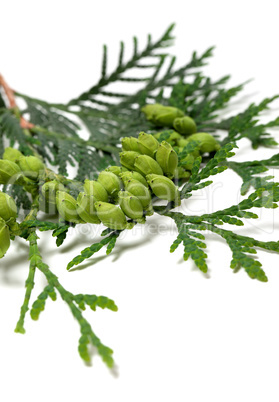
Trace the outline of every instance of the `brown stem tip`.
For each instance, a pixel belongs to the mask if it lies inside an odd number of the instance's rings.
[[[0,73],[0,87],[2,87],[5,94],[7,98],[9,104],[9,108],[16,108],[17,106],[14,94],[14,92],[9,86],[2,75]],[[34,125],[26,120],[25,118],[21,116],[20,119],[20,124],[21,128],[26,129],[30,129],[34,127]]]

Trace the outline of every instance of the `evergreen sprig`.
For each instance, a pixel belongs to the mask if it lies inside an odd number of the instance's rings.
[[[107,255],[111,253],[121,232],[117,231],[114,231],[114,232],[110,234],[98,243],[95,243],[89,247],[88,247],[81,251],[80,255],[77,256],[71,261],[67,264],[67,268],[68,270],[74,266],[74,265],[78,265],[84,261],[84,260],[89,258],[100,250],[105,246],[107,245],[106,255],[107,253]]]
[[[26,314],[30,308],[31,319],[37,320],[44,309],[48,299],[56,300],[57,294],[67,304],[80,327],[81,333],[78,346],[79,353],[84,361],[90,362],[89,345],[93,345],[108,366],[113,367],[112,350],[103,344],[93,331],[83,312],[88,305],[93,311],[98,307],[117,311],[117,305],[109,297],[84,294],[73,294],[62,286],[57,277],[43,261],[38,245],[36,230],[51,232],[59,247],[67,237],[69,228],[77,223],[59,219],[55,222],[38,217],[41,186],[45,183],[55,180],[64,186],[70,196],[76,198],[83,189],[84,178],[96,178],[99,172],[110,165],[120,165],[119,155],[121,138],[127,136],[136,137],[141,130],[157,135],[160,131],[159,142],[167,141],[173,131],[170,127],[158,126],[145,118],[140,108],[148,103],[157,103],[178,108],[196,121],[198,131],[211,132],[214,137],[217,130],[222,130],[224,134],[220,142],[221,147],[218,151],[195,158],[188,181],[181,186],[179,193],[182,200],[191,197],[193,192],[211,185],[211,178],[227,169],[231,169],[242,178],[241,194],[246,197],[239,204],[207,214],[188,216],[172,210],[177,204],[170,202],[164,206],[154,206],[154,212],[173,219],[179,232],[170,249],[172,253],[182,244],[184,260],[192,259],[197,267],[204,273],[208,270],[206,247],[206,232],[214,233],[225,241],[232,253],[231,268],[235,271],[242,267],[251,278],[266,282],[267,277],[259,260],[254,259],[258,249],[279,253],[279,241],[264,242],[237,233],[238,226],[244,226],[246,218],[255,220],[259,217],[251,208],[277,208],[279,200],[279,185],[270,174],[270,168],[279,168],[279,153],[268,159],[240,162],[230,161],[241,138],[249,138],[252,148],[277,146],[277,143],[269,131],[279,125],[279,117],[264,124],[260,120],[261,115],[278,96],[267,98],[257,105],[253,103],[244,111],[223,120],[221,112],[244,87],[246,83],[228,88],[230,75],[226,75],[215,81],[202,72],[202,68],[213,54],[213,46],[201,54],[193,53],[191,59],[182,66],[176,67],[176,58],[165,51],[172,41],[172,24],[157,42],[148,36],[146,45],[141,49],[138,39],[134,36],[132,54],[125,58],[125,44],[121,42],[116,67],[109,73],[108,47],[104,46],[100,77],[96,84],[64,104],[56,104],[15,92],[16,96],[26,101],[22,109],[13,106],[9,108],[6,100],[0,95],[0,156],[2,158],[6,145],[17,148],[26,156],[30,155],[39,157],[48,166],[35,183],[28,181],[22,186],[17,183],[5,185],[3,191],[12,196],[23,215],[20,223],[8,222],[12,240],[18,235],[29,242],[29,266],[24,299],[15,331],[23,334]],[[67,264],[68,270],[90,258],[106,246],[106,254],[111,254],[122,231],[108,228],[101,233],[102,238],[83,250]],[[184,167],[184,158],[197,151],[199,144],[193,141],[182,147],[174,147],[178,155],[178,167]],[[30,307],[31,298],[37,269],[46,277],[47,284]],[[75,166],[77,171],[76,177],[72,179],[67,178],[69,165]],[[123,92],[114,91],[110,86],[115,83],[122,83]],[[131,92],[129,84],[137,82],[141,87],[135,92]],[[88,135],[81,134],[82,127],[86,127]],[[236,231],[227,229],[225,225],[232,225]],[[53,166],[57,173],[48,168]],[[142,79],[139,71],[144,73]]]
[[[56,243],[58,247],[63,244],[63,243],[66,238],[69,227],[69,226],[70,225],[66,224],[55,223],[47,221],[31,220],[26,220],[28,221],[23,221],[20,226],[23,231],[23,237],[24,235],[24,230],[27,228],[36,228],[40,230],[41,231],[46,231],[53,230],[53,234],[52,235],[53,237],[57,237],[56,242]]]
[[[276,146],[278,144],[267,130],[269,129],[278,126],[279,118],[277,118],[264,124],[259,124],[259,114],[270,107],[268,106],[277,99],[279,95],[277,95],[270,98],[265,99],[257,105],[253,103],[243,112],[220,122],[216,127],[229,131],[227,135],[223,140],[223,144],[243,138],[248,138],[251,142],[253,148],[256,149],[260,146]]]
[[[227,162],[228,167],[234,171],[242,178],[243,182],[241,188],[241,194],[244,195],[248,192],[251,187],[257,188],[268,187],[273,184],[269,180],[273,179],[273,176],[269,175],[263,176],[255,176],[265,172],[268,172],[270,168],[279,168],[279,154],[274,154],[271,158],[262,160],[249,161],[243,162]]]
[[[188,217],[179,213],[172,212],[166,215],[175,220],[179,233],[177,238],[171,246],[170,251],[174,252],[179,245],[183,242],[184,250],[184,260],[187,260],[190,255],[197,267],[203,272],[207,272],[208,268],[206,260],[207,256],[202,249],[206,247],[206,243],[200,240],[205,240],[205,237],[196,231],[210,231],[218,235],[224,239],[232,252],[231,268],[237,270],[242,267],[252,279],[257,279],[263,282],[267,282],[267,277],[261,266],[260,261],[255,260],[253,256],[257,253],[256,248],[272,251],[279,253],[279,242],[272,241],[268,242],[259,241],[253,238],[247,236],[243,236],[226,229],[217,227],[224,222],[239,225],[239,221],[232,217],[228,218],[220,213],[217,218],[214,214],[202,217]]]
[[[202,182],[202,180],[222,172],[227,169],[226,165],[219,166],[222,162],[235,155],[235,153],[230,151],[234,148],[238,146],[234,143],[228,143],[219,150],[216,153],[212,159],[202,168],[201,167],[202,158],[200,157],[196,158],[191,171],[191,176],[189,180],[182,188],[180,192],[181,198],[188,198],[192,196],[191,192],[205,187],[211,184],[212,182],[211,180]],[[191,147],[187,145],[183,150],[183,155],[190,153],[194,149],[195,145]]]
[[[68,165],[78,165],[77,179],[82,180],[89,177],[93,177],[107,165],[118,163],[118,157],[120,138],[129,135],[135,135],[139,132],[151,128],[140,112],[140,107],[151,99],[161,100],[166,103],[176,104],[176,93],[180,91],[177,87],[169,101],[163,98],[164,90],[182,82],[187,77],[190,81],[192,76],[201,76],[197,70],[206,64],[208,58],[212,56],[213,48],[207,50],[199,56],[194,52],[190,61],[183,66],[175,69],[175,57],[157,52],[171,45],[173,26],[172,24],[158,41],[153,42],[150,34],[144,50],[138,51],[138,40],[134,38],[134,52],[128,61],[124,62],[124,54],[125,44],[121,42],[118,64],[111,74],[107,74],[107,68],[108,48],[104,47],[101,78],[98,83],[85,92],[65,104],[54,104],[16,92],[17,96],[22,98],[26,103],[26,107],[19,111],[4,111],[4,116],[7,112],[13,120],[13,131],[5,125],[3,135],[10,138],[11,145],[18,142],[27,150],[32,145],[31,154],[33,149],[46,160],[57,167],[60,174],[67,175]],[[233,96],[232,91],[221,88],[227,81],[228,76],[212,83],[208,77],[201,79],[197,78],[194,83],[185,83],[191,98],[203,94],[207,98],[212,91],[222,92],[224,100],[223,105]],[[105,89],[109,85],[116,82],[136,82],[141,82],[143,87],[134,94],[113,92]],[[214,108],[221,107],[220,101],[211,99],[203,103],[205,109],[203,116],[208,112],[208,119],[212,114]],[[127,77],[127,73],[132,69],[136,73],[137,69],[143,69],[148,72],[146,78],[139,78]],[[34,126],[28,129],[21,130],[19,119],[20,114],[30,119]],[[78,134],[82,124],[76,123],[76,118],[88,129],[88,138],[85,139]],[[153,59],[155,63],[144,64],[145,59]],[[92,167],[88,173],[88,165]],[[99,100],[100,95],[104,100]],[[88,106],[89,101],[93,106]]]
[[[30,313],[33,320],[38,320],[40,314],[44,309],[47,298],[50,297],[53,301],[56,300],[56,293],[58,293],[70,309],[74,317],[80,325],[81,335],[78,349],[81,357],[88,363],[91,359],[88,347],[90,343],[97,348],[98,352],[106,364],[111,368],[114,363],[112,356],[113,351],[102,343],[93,331],[87,320],[83,317],[82,312],[85,308],[85,304],[89,305],[92,310],[95,310],[97,306],[103,308],[107,308],[113,311],[117,311],[117,307],[113,301],[104,296],[86,295],[75,295],[65,289],[59,281],[56,275],[52,273],[47,265],[43,263],[41,255],[38,248],[37,242],[38,238],[34,229],[32,229],[28,238],[30,245],[30,268],[28,277],[26,283],[26,292],[23,305],[22,304],[20,317],[14,332],[25,333],[24,324],[25,316],[29,308],[31,293],[34,286],[34,280],[35,270],[37,269],[43,273],[48,281],[48,285],[40,294],[37,299],[33,304]]]

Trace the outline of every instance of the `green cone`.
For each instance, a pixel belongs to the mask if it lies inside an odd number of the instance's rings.
[[[134,179],[139,181],[147,187],[148,187],[148,184],[144,177],[144,176],[137,172],[133,171],[127,171],[123,173],[122,172],[121,176],[120,176],[123,181],[125,180]]]
[[[179,117],[174,120],[173,125],[174,129],[179,133],[185,135],[190,135],[197,132],[197,127],[195,122],[192,118],[188,116],[183,116],[185,117]]]
[[[56,201],[56,195],[57,191],[64,191],[65,187],[61,183],[56,180],[55,180],[44,183],[41,189],[40,204],[40,210],[42,210],[46,212],[47,213],[54,214],[57,212]]]
[[[114,173],[116,175],[119,177],[120,177],[122,173],[123,173],[128,170],[127,169],[123,167],[117,166],[109,166],[109,167],[105,169],[105,171]]]
[[[154,159],[147,155],[140,155],[135,159],[134,168],[135,170],[144,176],[154,173],[154,174],[163,175],[163,172],[160,166]]]
[[[177,117],[181,117],[185,114],[180,110],[174,107],[161,105],[159,104],[152,104],[150,105],[145,105],[145,106],[141,108],[141,110],[145,115],[146,119],[151,122],[157,126],[162,127],[166,126],[167,127],[172,127],[173,123],[173,122]]]
[[[34,180],[38,178],[39,173],[45,169],[45,165],[43,163],[40,159],[34,156],[23,156],[18,160],[18,164],[21,170],[25,176],[29,178]]]
[[[96,209],[94,205],[96,201],[93,196],[91,196],[82,192],[83,193],[79,193],[77,200],[77,212],[81,219],[85,222],[95,224],[99,224],[100,222],[99,218],[98,218]]]
[[[151,194],[149,190],[145,185],[138,181],[133,179],[129,180],[130,179],[126,180],[124,179],[125,190],[127,191],[139,199],[141,203],[143,208],[147,215],[151,215],[153,214]]]
[[[139,223],[143,223],[146,221],[143,217],[143,208],[141,203],[139,199],[132,194],[127,191],[120,191],[118,196],[119,202],[119,204],[125,215],[132,219],[137,221]]]
[[[131,151],[140,152],[139,149],[138,143],[138,139],[134,137],[124,137],[123,139],[122,137],[121,143],[123,151]]]
[[[135,160],[140,154],[140,153],[133,151],[125,151],[120,153],[120,162],[122,166],[129,170],[134,170],[134,166]]]
[[[17,208],[15,203],[12,197],[5,193],[4,192],[0,192],[0,216],[3,220],[7,222],[8,221],[11,219],[16,219],[17,215]]]
[[[153,158],[155,153],[157,150],[159,146],[159,142],[157,140],[153,135],[144,133],[145,132],[140,132],[138,138],[138,144],[139,152],[142,154],[147,155]]]
[[[20,169],[17,164],[11,161],[7,160],[0,160],[0,184],[8,184],[9,182],[14,183],[18,180],[21,175],[21,173]]]
[[[93,196],[96,201],[102,201],[107,202],[108,200],[108,194],[106,190],[103,185],[99,182],[95,180],[90,180],[86,179],[84,183],[84,190],[87,195]]]
[[[56,194],[56,205],[60,216],[66,221],[76,223],[84,223],[77,213],[77,204],[75,199],[70,195],[64,191],[58,191]]]
[[[201,153],[212,152],[217,151],[220,149],[220,145],[212,135],[208,133],[197,133],[192,135],[187,138],[188,141],[196,141],[200,143],[199,149]]]
[[[160,145],[157,151],[156,156],[156,160],[162,169],[163,171],[167,176],[172,178],[177,168],[178,162],[178,157],[176,153],[172,147],[168,142],[164,141],[160,144]]]
[[[102,202],[99,201],[94,203],[97,213],[97,215],[101,222],[106,226],[112,229],[117,230],[122,230],[127,228],[127,221],[123,211],[122,212],[121,208],[115,205],[110,203]]]
[[[121,189],[122,185],[120,178],[113,173],[111,172],[102,171],[99,175],[97,181],[104,187],[107,192],[109,196],[116,200],[118,195],[118,193]]]
[[[4,256],[9,248],[10,246],[10,235],[8,226],[7,226],[5,221],[1,218],[0,219],[0,258],[4,257]]]
[[[177,204],[175,205],[180,205],[180,200],[179,193],[178,189],[174,183],[168,178],[167,177],[154,174],[150,174],[146,178],[153,192],[158,198],[169,201],[173,201]]]
[[[11,147],[7,147],[4,152],[3,157],[4,160],[8,160],[13,162],[17,162],[22,156],[24,156],[20,151],[16,149]]]

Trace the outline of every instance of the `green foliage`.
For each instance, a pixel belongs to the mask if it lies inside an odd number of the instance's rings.
[[[205,65],[208,58],[212,56],[213,47],[209,49],[199,56],[194,52],[190,61],[183,66],[175,69],[175,58],[159,51],[166,48],[171,43],[173,26],[172,24],[158,41],[152,41],[150,34],[143,50],[139,51],[137,38],[133,38],[134,50],[132,55],[126,62],[124,58],[125,44],[121,42],[118,62],[115,69],[109,75],[107,71],[108,57],[108,48],[104,46],[101,77],[97,83],[87,91],[65,104],[55,104],[32,98],[24,94],[16,93],[20,97],[26,101],[26,108],[20,112],[36,126],[29,130],[21,130],[14,116],[14,121],[19,128],[17,137],[15,132],[8,130],[5,134],[10,137],[13,142],[18,142],[18,136],[21,135],[20,143],[29,146],[27,142],[31,141],[36,152],[57,167],[60,174],[67,175],[68,165],[78,165],[77,179],[81,181],[85,178],[92,177],[109,164],[119,163],[118,154],[121,136],[135,135],[140,131],[149,129],[150,125],[143,117],[139,109],[150,99],[158,98],[159,93],[164,103],[175,103],[179,88],[173,91],[173,95],[170,101],[164,100],[163,95],[165,89],[173,86],[173,81],[182,82],[186,73],[190,70],[189,77],[199,68]],[[197,95],[200,90],[210,93],[210,89],[216,88],[225,81],[220,80],[220,82],[205,85],[202,81],[194,87],[190,84],[188,89],[192,96]],[[111,83],[120,82],[127,86],[127,92],[123,93],[113,92],[108,89]],[[142,88],[132,95],[129,91],[129,82],[138,82],[142,84]],[[136,75],[138,70],[146,70],[146,77],[140,78],[129,76],[131,70]],[[79,135],[81,123],[88,129],[88,138],[85,139]],[[157,92],[157,96],[153,94]]]
[[[140,107],[147,102],[157,100],[164,104],[178,107],[195,119],[199,130],[213,130],[221,128],[229,132],[223,143],[234,141],[243,137],[249,138],[254,148],[260,145],[272,145],[276,143],[265,130],[278,124],[278,118],[266,124],[258,124],[256,118],[276,97],[266,99],[258,105],[252,104],[246,111],[235,116],[217,123],[216,119],[219,113],[238,92],[243,89],[244,84],[231,88],[226,88],[230,76],[226,75],[215,81],[203,74],[200,70],[213,55],[213,46],[199,56],[194,52],[190,61],[179,68],[175,68],[175,57],[159,52],[171,44],[173,25],[171,25],[158,41],[152,41],[150,34],[144,48],[140,52],[137,38],[133,38],[134,49],[132,55],[125,61],[125,44],[121,42],[118,62],[111,73],[107,73],[108,59],[108,47],[104,46],[100,80],[88,90],[65,104],[56,104],[32,98],[24,94],[15,93],[26,101],[26,107],[19,112],[36,126],[29,130],[21,130],[18,119],[19,111],[8,111],[3,108],[0,117],[5,134],[10,140],[11,144],[18,143],[25,154],[36,152],[57,167],[60,174],[67,175],[69,165],[78,166],[77,180],[92,177],[109,164],[119,164],[118,153],[121,136],[136,135],[140,131],[157,128],[148,123],[140,112]],[[122,93],[109,90],[110,85],[117,82],[122,82],[127,91]],[[129,82],[139,82],[143,87],[133,94],[129,93]],[[146,76],[142,78],[129,76],[131,70],[136,75],[138,70],[146,70]],[[80,134],[81,123],[88,129],[88,138],[84,139]],[[172,89],[170,97],[164,97],[165,89]]]
[[[177,221],[178,231],[179,229],[179,234],[177,238],[172,245],[169,252],[174,252],[181,242],[183,243],[184,249],[184,253],[183,257],[186,262],[190,256],[195,263],[198,268],[203,272],[207,272],[208,267],[206,261],[207,255],[202,249],[206,248],[206,244],[200,240],[205,238],[202,235],[189,229],[188,227],[181,224]],[[195,239],[198,238],[198,240]]]
[[[48,297],[50,297],[54,302],[56,299],[56,294],[55,290],[52,286],[48,285],[49,286],[46,286],[43,292],[41,292],[36,301],[33,303],[32,308],[30,312],[31,318],[34,320],[38,320],[39,318],[40,313],[45,309],[45,303]]]
[[[68,263],[67,268],[68,270],[74,266],[79,264],[83,262],[84,260],[89,258],[97,252],[107,244],[107,248],[106,253],[107,255],[111,253],[116,243],[116,241],[121,232],[122,231],[115,231],[109,235],[99,242],[94,244],[89,247],[88,247],[81,251],[81,254]]]
[[[15,328],[15,332],[24,334],[25,332],[24,326],[25,316],[29,308],[29,304],[31,295],[34,285],[35,270],[38,265],[42,263],[42,259],[39,252],[37,245],[37,238],[36,233],[32,230],[28,238],[30,246],[29,247],[29,258],[30,262],[29,269],[29,273],[27,279],[25,283],[26,290],[24,300],[20,313],[20,317]]]
[[[57,237],[56,242],[57,247],[61,246],[66,238],[69,227],[68,225],[61,225],[63,226],[59,226],[56,230],[55,228],[52,235],[53,237]]]
[[[37,102],[30,98],[26,96],[24,98],[27,107],[22,112],[22,114],[28,116],[29,120],[34,124],[50,131],[63,134],[67,137],[78,137],[77,131],[80,129],[80,126],[57,110],[53,108],[45,102]]]
[[[185,158],[185,157],[198,149],[198,142],[194,141],[190,141],[186,146],[184,146],[181,152],[178,152],[178,156],[179,162]],[[197,162],[195,162],[197,167],[197,165],[199,165],[198,168],[199,168],[201,161],[201,159],[196,159]],[[181,166],[181,162],[179,165]],[[192,174],[193,176],[193,172],[192,170]],[[161,140],[161,135],[160,138]]]
[[[47,169],[35,180],[24,187],[20,185],[6,185],[3,190],[14,198],[18,207],[24,214],[20,223],[9,222],[12,240],[17,235],[29,242],[29,268],[24,299],[15,332],[24,333],[25,316],[29,309],[36,269],[46,277],[47,285],[33,303],[30,312],[32,319],[37,320],[44,309],[48,298],[56,300],[57,294],[67,304],[80,327],[81,335],[79,339],[78,350],[82,359],[87,362],[91,360],[90,345],[94,346],[108,367],[113,367],[112,350],[101,343],[82,313],[86,306],[95,311],[97,307],[118,311],[114,301],[107,297],[85,294],[73,294],[62,286],[57,277],[43,261],[38,247],[36,231],[51,231],[58,247],[64,243],[70,227],[74,227],[77,223],[63,222],[56,217],[54,221],[38,219],[40,190],[45,181],[56,180],[65,187],[68,193],[76,199],[79,193],[83,191],[83,180],[97,178],[99,172],[110,165],[119,165],[120,139],[125,136],[137,136],[140,131],[148,131],[154,134],[161,132],[158,142],[168,141],[173,131],[166,127],[157,127],[146,120],[140,110],[147,103],[159,103],[163,105],[176,107],[195,120],[198,131],[215,132],[222,129],[225,133],[219,151],[195,158],[189,180],[184,180],[180,190],[181,199],[187,199],[196,191],[212,184],[211,177],[230,168],[242,178],[241,195],[246,195],[251,189],[252,193],[236,205],[208,214],[188,216],[171,210],[177,205],[171,201],[165,206],[153,206],[156,213],[170,217],[176,224],[179,233],[170,248],[171,253],[183,245],[183,260],[191,259],[204,274],[208,269],[206,245],[206,231],[218,236],[228,245],[232,254],[231,267],[235,272],[242,267],[251,278],[266,282],[267,278],[259,260],[254,259],[258,249],[279,252],[279,241],[263,242],[224,228],[224,224],[231,225],[236,229],[245,224],[245,219],[258,219],[252,208],[277,208],[279,200],[279,185],[269,173],[269,169],[279,167],[279,154],[260,161],[233,162],[228,159],[233,156],[238,139],[248,138],[253,148],[275,146],[276,142],[268,131],[279,124],[279,117],[264,124],[260,122],[260,115],[278,96],[264,99],[259,105],[251,104],[245,111],[223,120],[220,113],[243,88],[244,84],[229,88],[228,84],[230,76],[226,75],[215,81],[202,72],[202,68],[213,54],[213,47],[198,55],[194,52],[190,60],[182,66],[175,67],[175,57],[164,52],[172,40],[172,24],[158,41],[153,41],[149,34],[146,45],[141,49],[137,38],[133,37],[133,50],[131,56],[125,57],[125,44],[121,41],[117,66],[109,73],[108,47],[104,45],[100,79],[97,83],[65,104],[56,104],[32,98],[25,94],[15,93],[26,102],[23,109],[8,109],[0,94],[0,156],[2,157],[6,144],[16,147],[25,155],[40,156],[47,165],[55,166],[57,173]],[[87,247],[67,264],[68,270],[89,258],[106,246],[106,254],[111,254],[122,231],[107,228],[101,233],[102,239]],[[178,154],[179,167],[183,167],[183,158],[196,151],[199,143],[191,141],[183,149],[173,146]],[[73,181],[67,178],[69,165],[77,167],[77,173]],[[23,130],[20,123],[21,115],[35,126]],[[122,83],[123,92],[112,91],[111,84]],[[135,92],[130,92],[131,84],[137,82],[141,87]],[[139,79],[139,71],[144,71],[144,77]],[[86,127],[86,135],[81,131],[82,127]]]
[[[40,230],[41,231],[46,231],[53,230],[53,232],[52,236],[57,238],[56,242],[57,246],[58,247],[63,244],[63,243],[66,238],[68,229],[69,229],[69,225],[67,225],[45,221],[33,220],[26,220],[28,221],[23,221],[20,226],[23,231],[27,228],[36,228]]]
[[[21,227],[22,229],[29,228],[37,228],[41,231],[55,230],[59,228],[59,224],[51,222],[46,221],[34,220],[26,220],[28,221],[24,221],[21,223]]]
[[[14,115],[14,111],[10,110],[2,110],[2,114],[0,110],[0,119],[1,135],[2,139],[5,136],[9,140],[9,144],[12,148],[15,143],[19,144],[19,150],[26,155],[33,155],[33,152],[31,144],[33,142],[32,137],[24,133],[20,126],[19,119]]]
[[[168,103],[173,106],[177,107],[193,118],[198,126],[198,130],[200,131],[204,128],[208,128],[208,123],[218,117],[220,110],[226,106],[232,97],[236,96],[243,88],[244,84],[239,85],[225,90],[224,86],[230,78],[228,75],[223,77],[217,81],[213,82],[210,78],[205,76],[199,72],[194,75],[194,80],[190,83],[184,83],[182,79],[175,85],[173,87]]]
[[[29,211],[31,208],[31,201],[30,199],[22,187],[16,184],[14,184],[5,187],[5,192],[11,196],[12,196],[16,203],[18,209],[22,208],[25,211]]]
[[[113,351],[109,348],[101,343],[100,339],[96,336],[87,320],[83,317],[82,312],[85,304],[89,305],[92,310],[95,310],[97,306],[103,308],[107,308],[113,311],[117,311],[117,307],[113,301],[103,296],[87,295],[75,295],[68,291],[61,285],[56,276],[52,273],[47,265],[42,262],[42,258],[38,248],[37,241],[38,238],[33,227],[28,238],[30,245],[30,268],[28,277],[26,283],[26,291],[24,301],[22,306],[19,320],[16,326],[15,332],[21,333],[25,333],[24,324],[25,316],[29,308],[29,304],[32,290],[34,286],[34,280],[35,270],[38,269],[44,274],[48,282],[48,284],[35,301],[32,306],[30,313],[33,320],[38,320],[40,313],[44,310],[46,301],[49,296],[55,302],[57,292],[68,305],[74,317],[79,323],[81,332],[81,336],[78,349],[81,357],[86,361],[90,361],[90,355],[88,351],[88,347],[89,343],[96,347],[104,362],[111,368],[114,364],[112,356]]]
[[[78,166],[77,180],[92,177],[109,164],[119,164],[118,153],[121,136],[135,135],[140,131],[156,128],[146,121],[140,112],[140,107],[149,101],[157,100],[164,104],[178,107],[195,119],[199,130],[213,130],[219,127],[229,131],[224,143],[244,137],[251,139],[253,147],[276,144],[274,140],[265,132],[267,128],[277,125],[278,119],[265,125],[257,124],[256,118],[276,97],[264,100],[259,106],[252,104],[245,112],[217,124],[216,119],[219,113],[238,92],[243,89],[244,84],[231,88],[225,88],[231,76],[227,75],[214,82],[200,71],[214,52],[212,47],[199,56],[194,52],[190,61],[183,66],[175,69],[175,57],[159,52],[171,43],[173,26],[172,24],[159,40],[153,42],[149,34],[146,46],[140,52],[137,38],[133,38],[134,50],[130,58],[124,61],[125,44],[121,42],[118,62],[114,70],[109,74],[107,73],[108,59],[108,47],[104,46],[101,77],[97,83],[88,90],[65,104],[53,104],[18,93],[17,95],[25,100],[27,106],[20,113],[31,120],[35,127],[29,130],[21,130],[16,116],[12,116],[13,111],[4,111],[3,117],[5,133],[12,143],[18,142],[25,154],[32,153],[32,149],[58,168],[60,174],[67,175],[68,165]],[[128,91],[121,93],[109,90],[109,85],[121,81]],[[143,87],[133,94],[129,93],[129,82],[139,82]],[[135,75],[139,69],[146,71],[146,77],[141,78],[129,76],[131,70]],[[88,130],[88,138],[85,139],[79,135],[82,123]],[[165,89],[172,88],[170,97],[164,97]]]
[[[87,304],[91,310],[96,311],[96,307],[99,307],[103,309],[107,308],[112,311],[117,311],[118,309],[113,300],[110,299],[104,296],[100,296],[85,294],[79,294],[75,295],[71,295],[73,300],[78,306],[81,310],[85,310]],[[56,294],[55,290],[52,286],[48,285],[40,294],[33,304],[30,313],[32,320],[38,320],[40,313],[44,310],[46,301],[49,296],[54,302],[56,299]]]
[[[108,309],[113,311],[117,311],[118,309],[113,300],[110,299],[104,296],[100,296],[84,294],[79,294],[74,296],[74,300],[78,305],[81,310],[85,310],[87,304],[93,311],[96,311],[96,307],[99,307],[103,309],[107,308]]]
[[[278,126],[279,122],[279,117],[267,123],[263,124],[258,124],[259,122],[258,116],[262,111],[266,110],[273,101],[277,99],[279,95],[269,98],[264,99],[259,105],[251,104],[245,111],[227,119],[222,121],[216,125],[216,128],[227,130],[228,134],[223,141],[223,145],[224,144],[231,141],[235,141],[243,138],[247,138],[251,141],[253,149],[256,149],[260,146],[273,146],[278,144],[267,131],[267,129]]]
[[[206,247],[206,243],[200,241],[206,238],[195,230],[202,231],[208,230],[220,236],[225,240],[232,252],[231,268],[236,269],[243,267],[247,273],[251,278],[266,282],[267,278],[261,267],[263,265],[248,254],[256,254],[256,248],[279,252],[279,242],[263,242],[246,236],[242,236],[229,230],[218,227],[226,223],[232,225],[241,226],[245,225],[240,218],[251,219],[257,219],[258,215],[246,210],[257,207],[274,208],[278,207],[279,195],[278,191],[279,183],[271,183],[271,186],[264,188],[259,188],[238,204],[222,210],[217,211],[210,214],[204,214],[200,216],[186,216],[181,213],[173,212],[163,213],[175,221],[179,233],[170,250],[172,253],[182,242],[184,247],[184,258],[186,261],[190,255],[197,267],[203,272],[207,272],[206,254],[200,249]]]
[[[279,168],[279,154],[274,154],[271,158],[263,160],[259,160],[242,162],[228,162],[227,166],[233,170],[242,178],[243,182],[241,188],[241,194],[244,195],[248,192],[251,187],[258,188],[264,188],[269,187],[273,184],[268,181],[274,177],[269,175],[261,177],[255,176],[261,173],[268,172],[271,167],[275,168]]]
[[[212,159],[200,170],[201,162],[202,161],[201,157],[196,158],[191,172],[191,176],[189,180],[182,188],[180,192],[181,198],[188,198],[192,196],[191,192],[202,188],[212,183],[212,181],[200,182],[204,179],[222,172],[227,169],[227,166],[218,166],[228,158],[236,154],[230,151],[237,146],[235,143],[228,143],[219,150],[216,153]],[[186,154],[188,149],[185,149]]]

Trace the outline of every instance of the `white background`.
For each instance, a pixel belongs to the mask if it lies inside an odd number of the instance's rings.
[[[0,265],[0,399],[7,402],[28,398],[29,402],[54,400],[107,402],[112,401],[240,402],[257,401],[279,402],[278,376],[279,346],[278,312],[279,302],[279,255],[258,252],[269,279],[268,284],[251,280],[243,270],[235,275],[229,267],[231,256],[227,246],[213,235],[208,234],[209,273],[205,275],[198,271],[191,261],[183,262],[181,247],[173,254],[169,254],[169,247],[176,236],[170,220],[151,217],[147,226],[128,232],[108,258],[103,252],[83,264],[80,271],[66,272],[66,263],[83,248],[91,244],[94,233],[88,226],[71,234],[63,246],[56,250],[54,239],[47,234],[40,234],[41,251],[45,260],[66,288],[75,293],[92,293],[113,298],[120,309],[117,313],[108,311],[86,312],[86,316],[104,343],[113,348],[117,367],[111,373],[96,355],[92,367],[86,367],[78,356],[77,349],[79,327],[62,301],[49,301],[38,323],[33,321],[27,313],[26,324],[27,333],[23,336],[13,332],[24,295],[24,283],[28,270],[28,249],[23,240],[13,245]],[[109,61],[111,70],[116,60],[120,39],[130,45],[133,34],[138,36],[140,45],[145,43],[147,32],[157,39],[171,22],[175,22],[176,45],[171,50],[177,57],[179,65],[188,60],[193,50],[200,52],[216,44],[215,56],[206,70],[214,79],[231,72],[231,84],[236,84],[255,77],[238,99],[242,107],[279,92],[278,13],[275,1],[236,1],[154,2],[142,0],[138,2],[49,1],[2,1],[0,12],[0,71],[14,89],[29,95],[56,102],[65,102],[88,88],[99,79],[102,43],[109,45]],[[197,194],[182,207],[188,213],[207,212],[229,206],[239,201],[240,178],[228,172],[216,177],[213,188]],[[236,228],[238,232],[266,240],[279,239],[278,211],[263,211],[258,222],[247,222],[245,228]],[[271,155],[275,150],[251,151],[247,141],[243,141],[235,160],[255,159]],[[44,279],[38,272],[33,297],[39,294],[45,284]],[[275,117],[279,106],[277,101],[269,114],[269,118]]]

